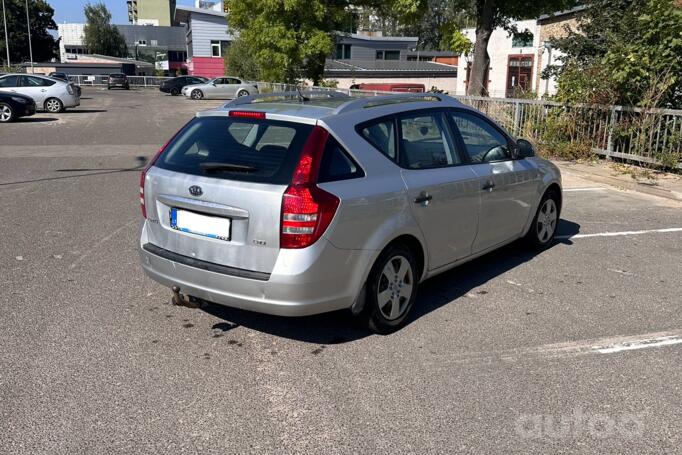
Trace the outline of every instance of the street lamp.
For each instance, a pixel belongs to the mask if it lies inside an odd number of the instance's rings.
[[[25,0],[26,10],[27,23],[28,37],[29,48],[31,65],[31,70],[34,75],[34,67],[32,50],[31,35],[30,22],[28,4],[28,0]]]
[[[8,69],[11,66],[10,59],[9,45],[8,36],[7,26],[6,15],[5,0],[2,0],[3,12],[4,29],[5,35],[5,44],[7,56],[7,65]]]

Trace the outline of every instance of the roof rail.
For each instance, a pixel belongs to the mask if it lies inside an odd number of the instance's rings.
[[[338,114],[364,108],[375,107],[405,102],[428,101],[440,101],[453,100],[449,96],[437,93],[403,93],[402,94],[375,96],[356,98],[351,100],[335,109],[334,114]]]
[[[297,100],[303,102],[313,99],[350,99],[350,97],[344,93],[332,90],[313,90],[311,91],[295,91],[281,92],[261,94],[257,94],[239,97],[232,100],[223,105],[223,108],[228,108],[261,102],[293,101]]]

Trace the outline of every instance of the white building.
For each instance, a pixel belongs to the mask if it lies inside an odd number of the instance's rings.
[[[58,33],[60,56],[60,62],[63,63],[76,58],[78,54],[86,54],[87,52],[84,46],[84,30],[85,24],[73,23],[65,23],[61,24],[58,24]]]
[[[526,20],[515,22],[519,32],[527,32],[531,34],[525,39],[521,39],[510,36],[508,32],[500,28],[493,31],[488,46],[490,61],[487,77],[484,82],[490,97],[510,97],[520,90],[527,91],[533,91],[536,86],[538,77],[535,62],[539,40],[537,20]],[[460,57],[458,63],[458,76],[456,94],[461,95],[466,94],[472,60],[472,55]],[[474,27],[462,30],[465,36],[474,44],[476,36]]]
[[[533,93],[538,97],[549,96],[556,93],[556,80],[542,80],[541,74],[548,65],[556,65],[561,54],[558,50],[552,49],[549,43],[551,39],[565,36],[567,27],[574,30],[578,25],[578,17],[585,10],[585,6],[579,6],[570,10],[558,12],[531,20],[518,21],[514,23],[519,32],[527,32],[526,40],[519,36],[514,36],[500,27],[493,31],[488,46],[490,63],[484,85],[490,97],[517,97],[524,93]],[[472,54],[458,58],[458,77],[456,94],[461,95],[466,94],[472,58]],[[471,42],[475,42],[475,28],[461,30]]]

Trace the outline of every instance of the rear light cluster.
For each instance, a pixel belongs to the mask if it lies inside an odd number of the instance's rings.
[[[308,247],[317,241],[326,230],[332,220],[340,202],[337,197],[323,190],[316,185],[321,160],[329,133],[319,126],[315,126],[303,149],[297,166],[294,172],[291,183],[283,195],[281,214],[280,248],[297,249]]]
[[[140,194],[140,203],[142,216],[146,219],[147,215],[145,203],[145,187],[146,175],[148,171],[155,163],[159,158],[164,151],[175,136],[164,144],[159,150],[145,166],[141,172],[140,177],[140,186],[139,190]]]
[[[266,119],[266,115],[265,112],[253,111],[229,111],[229,117],[247,118],[256,119]]]

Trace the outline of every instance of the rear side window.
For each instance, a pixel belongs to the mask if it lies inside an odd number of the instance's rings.
[[[54,85],[57,82],[52,80],[37,77],[33,76],[21,76],[21,85],[25,87],[41,87]]]
[[[320,167],[318,179],[320,183],[364,177],[364,173],[357,163],[355,162],[345,150],[333,137],[329,136],[325,148]]]
[[[191,122],[174,138],[155,165],[163,169],[190,174],[234,180],[278,184],[285,184],[290,182],[302,149],[312,129],[311,125],[278,121],[212,116],[196,118]]]
[[[392,160],[396,160],[396,153],[395,134],[394,130],[395,126],[393,119],[389,119],[378,122],[365,125],[359,131],[360,135],[381,152]]]
[[[400,137],[401,163],[406,167],[412,169],[422,169],[452,166],[462,163],[455,149],[453,141],[446,125],[447,121],[444,114],[440,112],[435,113],[411,115],[400,118]]]

